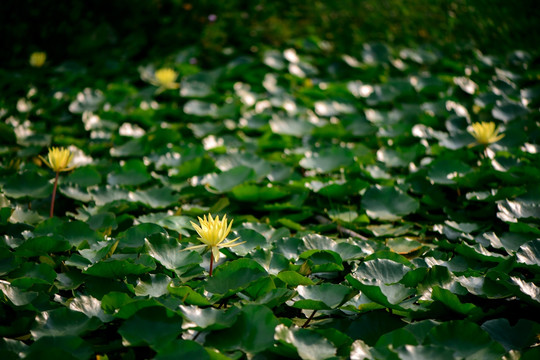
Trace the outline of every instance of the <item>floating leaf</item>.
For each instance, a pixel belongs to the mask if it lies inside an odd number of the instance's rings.
[[[182,332],[182,318],[175,313],[167,311],[164,307],[148,307],[140,310],[134,315],[125,321],[117,331],[121,334],[125,342],[131,346],[139,346],[148,345],[156,350],[175,340],[178,335]]]
[[[248,286],[252,282],[262,277],[266,276],[266,272],[263,267],[253,260],[245,258],[229,262],[216,268],[214,275],[209,279],[206,288],[210,292],[218,294],[226,294],[231,292],[235,292]]]
[[[386,284],[398,283],[409,270],[411,269],[401,264],[387,259],[375,259],[367,261],[361,263],[358,267],[355,274],[358,278],[367,279],[378,280]]]
[[[197,252],[191,251],[181,251],[181,247],[178,241],[161,233],[149,235],[145,240],[145,243],[148,250],[148,254],[150,255],[168,269],[182,273],[191,267],[202,262],[202,258]]]
[[[428,341],[432,344],[444,346],[453,349],[455,356],[466,357],[481,357],[492,358],[501,357],[505,352],[503,347],[491,339],[489,335],[485,332],[476,324],[466,321],[455,321],[457,320],[443,323],[431,329],[428,335]]]
[[[73,311],[67,308],[57,308],[57,309],[46,311],[41,313],[36,316],[36,323],[34,327],[31,331],[34,338],[38,339],[45,336],[52,336],[56,337],[63,336],[75,336],[82,335],[88,332],[96,329],[102,324],[100,320],[94,317],[90,318],[81,312]]]
[[[151,257],[147,255],[143,255],[139,258],[127,258],[125,259],[113,257],[99,262],[87,268],[84,273],[95,276],[109,278],[121,278],[128,275],[140,275],[154,270],[156,266]]]
[[[315,332],[308,329],[288,329],[285,325],[281,324],[276,327],[276,340],[277,340],[285,344],[289,344],[293,349],[295,349],[300,357],[305,360],[321,360],[330,358],[336,356],[336,348],[324,337],[318,333]]]
[[[220,193],[227,192],[231,190],[238,185],[243,183],[254,179],[255,173],[252,169],[245,166],[238,166],[227,171],[217,174],[210,174],[205,178],[205,182],[211,189]]]
[[[175,192],[173,189],[166,187],[153,187],[147,190],[132,192],[129,194],[130,200],[136,201],[155,209],[165,208],[177,203],[177,197]]]
[[[369,188],[365,193],[362,199],[362,206],[366,211],[369,216],[377,219],[388,220],[396,220],[404,216],[414,212],[419,208],[419,202],[415,199],[410,197],[400,190],[392,187],[382,187],[377,185],[377,186]]]
[[[471,171],[470,167],[464,163],[456,159],[440,159],[430,164],[430,168],[428,174],[429,178],[433,183],[440,184],[453,184],[457,182],[459,178],[465,175]]]
[[[350,166],[354,161],[353,156],[351,151],[347,149],[339,147],[334,147],[305,157],[300,161],[300,165],[304,168],[309,169],[315,169],[321,172],[330,172],[340,168]]]
[[[538,240],[533,240],[525,244],[520,247],[516,254],[518,262],[539,267],[540,265],[540,240],[536,239]]]
[[[135,295],[142,296],[159,297],[168,293],[168,286],[172,279],[163,274],[149,274],[147,278],[143,278],[138,281],[136,286],[134,288]]]
[[[274,133],[284,135],[289,135],[293,136],[300,137],[307,135],[312,131],[315,126],[309,122],[305,120],[290,118],[285,118],[274,116],[269,123],[271,128]]]
[[[202,345],[194,341],[190,340],[177,339],[159,348],[157,355],[153,358],[157,360],[174,359],[189,359],[208,360],[212,359],[209,354]]]
[[[43,198],[51,196],[53,185],[49,182],[50,178],[43,177],[32,171],[26,171],[21,174],[10,177],[3,185],[2,189],[6,196],[14,198],[30,197],[31,198]]]
[[[228,329],[214,332],[207,337],[208,344],[224,350],[230,350],[239,349],[249,353],[256,353],[272,347],[274,343],[274,334],[276,327],[279,323],[277,318],[274,315],[271,310],[264,306],[260,305],[246,305],[241,310],[233,326]]]
[[[144,164],[141,160],[131,159],[121,166],[120,169],[114,171],[108,174],[107,179],[108,184],[113,186],[118,185],[140,185],[145,183],[151,179],[151,177],[148,173]]]
[[[540,325],[533,321],[526,319],[520,319],[513,325],[510,324],[508,320],[504,318],[494,319],[484,322],[481,326],[482,329],[488,333],[491,337],[502,345],[503,345],[506,351],[513,350],[521,350],[532,345],[536,340],[535,336],[540,330]]]
[[[296,300],[293,306],[297,308],[319,310],[328,310],[336,307],[340,305],[345,301],[347,296],[351,293],[351,289],[343,285],[326,283],[319,285],[309,285],[307,286],[301,285],[296,288],[299,295],[299,300]]]
[[[194,306],[180,306],[180,310],[185,318],[192,323],[184,324],[184,327],[195,328],[200,330],[205,329],[213,330],[226,329],[233,325],[239,314],[236,308],[227,311],[211,308],[201,308]]]

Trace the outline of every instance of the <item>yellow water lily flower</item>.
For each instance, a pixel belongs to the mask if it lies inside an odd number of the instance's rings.
[[[31,54],[29,61],[30,65],[34,67],[42,67],[44,64],[46,60],[46,53],[44,52],[35,52]]]
[[[476,140],[479,144],[484,145],[488,145],[496,142],[503,138],[505,134],[499,134],[500,130],[496,126],[494,122],[480,122],[478,123],[473,123],[470,127],[469,132]]]
[[[69,167],[69,165],[73,157],[73,155],[69,150],[62,147],[60,148],[53,147],[49,149],[47,159],[46,159],[40,155],[41,160],[49,167],[55,172],[69,171],[73,169],[75,166]]]
[[[170,68],[162,68],[154,72],[155,84],[163,88],[168,89],[177,89],[180,85],[176,81],[178,74],[177,72]]]
[[[241,244],[245,242],[236,243],[239,238],[234,239],[224,243],[223,242],[231,231],[233,219],[228,225],[226,215],[224,215],[221,221],[218,216],[214,219],[210,213],[207,219],[206,214],[203,219],[198,217],[200,225],[190,222],[199,235],[199,239],[203,244],[189,247],[183,250],[190,250],[207,247],[212,251],[212,258],[216,263],[219,259],[220,255],[219,248],[233,247]]]

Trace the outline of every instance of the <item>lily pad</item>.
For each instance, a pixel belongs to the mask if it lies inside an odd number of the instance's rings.
[[[351,151],[347,149],[339,147],[334,147],[327,150],[312,154],[303,158],[300,162],[300,164],[303,168],[310,169],[315,169],[321,172],[330,172],[340,168],[350,166],[354,161],[353,155]]]
[[[415,212],[419,207],[419,201],[409,196],[402,191],[393,187],[382,187],[378,185],[377,186],[369,188],[365,193],[362,199],[362,206],[370,217],[383,220],[396,220],[402,217]]]

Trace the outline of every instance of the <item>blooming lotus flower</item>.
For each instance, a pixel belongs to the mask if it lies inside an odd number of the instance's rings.
[[[227,219],[225,214],[221,221],[218,215],[215,219],[209,214],[207,219],[206,214],[203,219],[198,216],[200,226],[191,221],[192,225],[199,235],[199,240],[204,244],[187,247],[185,250],[190,250],[207,247],[211,252],[210,276],[212,273],[212,266],[214,261],[217,262],[220,256],[219,248],[233,247],[241,244],[245,242],[237,243],[238,238],[224,242],[224,241],[230,232],[233,221],[227,224]]]
[[[499,134],[500,130],[496,126],[494,122],[481,122],[479,123],[473,123],[470,128],[469,132],[476,140],[479,144],[484,145],[488,145],[496,142],[503,138],[505,134]]]
[[[74,166],[69,168],[69,164],[74,156],[68,149],[63,148],[57,148],[53,147],[49,149],[47,160],[41,156],[39,156],[43,162],[55,172],[60,172],[73,170]]]
[[[180,85],[176,82],[177,76],[178,78],[178,73],[170,68],[163,68],[158,70],[154,74],[154,81],[153,83],[161,88],[166,89],[177,89]]]
[[[29,62],[32,67],[42,67],[44,64],[46,60],[46,53],[44,52],[33,52],[30,57]]]
[[[51,201],[50,213],[50,217],[53,217],[56,192],[58,183],[59,173],[64,171],[68,171],[72,170],[75,166],[69,167],[69,165],[74,155],[67,149],[63,148],[57,148],[53,147],[49,149],[47,160],[40,155],[41,160],[56,173],[54,183],[53,191]]]

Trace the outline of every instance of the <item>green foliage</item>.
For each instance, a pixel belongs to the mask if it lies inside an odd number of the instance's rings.
[[[487,55],[468,47],[453,53],[434,47],[398,47],[372,42],[344,50],[345,39],[361,40],[352,29],[374,22],[383,40],[401,23],[404,37],[442,19],[434,15],[425,25],[417,12],[383,30],[380,18],[370,18],[330,2],[315,1],[311,13],[304,3],[290,2],[290,12],[301,11],[324,31],[336,24],[335,33],[343,36],[332,53],[322,36],[287,43],[306,27],[282,27],[296,17],[279,16],[285,4],[261,2],[262,29],[253,36],[274,40],[246,57],[248,38],[239,39],[231,54],[223,54],[241,23],[240,17],[227,13],[240,2],[216,4],[217,21],[207,19],[207,3],[172,2],[157,10],[152,2],[132,6],[148,10],[148,25],[171,21],[180,10],[206,16],[194,28],[202,31],[199,47],[177,48],[155,62],[150,53],[140,68],[132,60],[152,39],[161,44],[164,27],[147,36],[138,29],[122,63],[114,60],[122,47],[103,57],[100,72],[85,61],[60,60],[54,50],[43,68],[16,65],[11,72],[3,71],[0,115],[0,229],[0,353],[2,358],[94,358],[99,355],[111,358],[284,359],[387,359],[536,358],[540,320],[537,315],[540,304],[540,199],[539,54],[517,50],[504,55]],[[238,247],[223,247],[211,278],[209,251],[186,248],[200,243],[191,223],[208,212],[234,220],[230,239],[240,237]],[[48,218],[53,174],[37,157],[58,144],[73,151],[75,170],[60,175],[54,218]],[[477,144],[467,128],[479,121],[494,121],[505,137],[487,146]],[[167,66],[179,72],[180,89],[159,89],[151,84],[155,69]],[[377,2],[393,20],[426,2]],[[446,11],[471,13],[480,2],[432,2],[424,11],[431,12],[444,4]],[[132,24],[109,29],[107,14],[98,15],[103,21],[94,34],[125,32]],[[105,45],[97,41],[69,50],[70,54],[95,51]],[[433,28],[433,37],[461,25],[448,17],[446,27]],[[353,9],[368,9],[374,2],[345,2]],[[342,18],[362,15],[362,22],[335,23]],[[81,18],[83,5],[75,5],[73,18]],[[246,27],[257,25],[248,15]],[[152,18],[170,9],[163,19]]]

